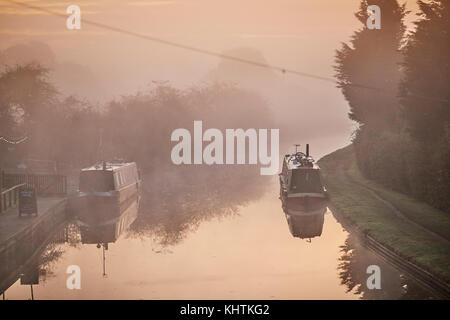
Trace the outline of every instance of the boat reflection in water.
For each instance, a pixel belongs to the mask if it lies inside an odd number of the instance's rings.
[[[101,217],[90,213],[78,215],[76,220],[81,234],[81,240],[83,244],[106,244],[115,242],[125,230],[129,228],[132,223],[136,220],[138,211],[139,201],[138,197],[133,203],[118,216],[113,215],[110,217],[102,215]]]
[[[280,197],[282,204],[283,211],[285,212],[290,231],[294,237],[305,238],[309,239],[320,236],[322,232],[324,221],[324,216],[327,206],[327,194],[322,182],[320,173],[320,169],[313,159],[309,154],[309,146],[307,143],[306,148],[306,153],[298,152],[297,147],[300,145],[296,145],[296,152],[293,154],[288,154],[284,156],[282,172],[279,174],[280,180]]]
[[[300,214],[291,214],[285,209],[285,214],[289,229],[292,235],[299,238],[304,239],[309,239],[321,236],[323,228],[324,220],[324,215],[327,209],[326,203],[323,203],[321,207],[317,209],[309,211],[305,211]]]
[[[81,170],[80,175],[79,192],[69,199],[69,208],[76,218],[81,235],[82,244],[97,244],[98,249],[103,247],[103,257],[105,257],[105,252],[108,248],[108,243],[115,242],[123,231],[127,229],[136,220],[138,208],[141,182],[140,175],[136,165],[134,162],[127,163],[123,162],[111,163],[104,162]]]
[[[76,219],[76,222],[80,231],[82,244],[96,244],[98,249],[102,248],[103,254],[103,276],[106,277],[106,255],[105,251],[109,249],[109,243],[113,243],[117,241],[123,232],[128,229],[137,218],[139,206],[139,195],[125,210],[121,211],[120,216],[113,215],[109,216],[101,215],[97,215],[94,213],[79,214]]]

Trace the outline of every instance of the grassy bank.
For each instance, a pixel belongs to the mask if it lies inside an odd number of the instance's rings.
[[[398,217],[382,202],[374,197],[366,188],[370,188],[379,196],[390,203],[410,219],[432,231],[448,239],[450,231],[450,214],[437,210],[423,203],[367,180],[362,175],[357,168],[352,145],[323,157],[319,162],[332,204],[346,220],[353,224],[361,231],[370,235],[376,240],[401,256],[434,274],[449,283],[450,279],[450,251],[449,247],[422,229]]]

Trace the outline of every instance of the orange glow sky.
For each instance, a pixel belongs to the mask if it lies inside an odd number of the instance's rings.
[[[53,1],[25,0],[24,2],[43,7],[64,13],[67,6],[75,3],[81,7],[82,17],[130,30],[219,52],[235,47],[248,46],[258,49],[265,55],[269,63],[329,76],[333,74],[331,66],[334,51],[342,41],[347,41],[352,32],[361,26],[353,15],[359,4],[359,0],[270,0],[266,1],[254,0],[147,0],[124,1],[116,0],[99,0]],[[208,57],[110,32],[86,25],[82,25],[82,30],[70,31],[65,28],[65,20],[11,4],[4,0],[0,0],[0,29],[1,49],[12,44],[36,40],[48,43],[61,60],[72,60],[89,66],[95,69],[115,69],[119,71],[127,64],[128,70],[137,72],[136,76],[143,72],[142,63],[162,78],[177,74],[182,71],[197,75],[217,64],[217,58]],[[408,6],[415,7],[415,1],[409,1]]]

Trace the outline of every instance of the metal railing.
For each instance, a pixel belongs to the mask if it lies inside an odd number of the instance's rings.
[[[26,173],[22,174],[14,173],[3,173],[3,181],[4,185],[9,186],[14,186],[20,184],[25,184],[28,186],[35,188],[37,195],[67,195],[67,181],[66,176],[62,175],[50,174],[30,174]]]
[[[19,191],[20,187],[25,186],[25,182],[14,186],[5,190],[1,191],[0,196],[0,214],[5,211],[9,209],[17,206],[19,202]]]

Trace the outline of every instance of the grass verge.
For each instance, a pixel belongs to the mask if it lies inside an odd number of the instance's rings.
[[[447,239],[450,232],[450,215],[404,195],[379,185],[364,178],[357,168],[352,145],[334,152],[320,159],[319,163],[327,189],[330,195],[330,199],[336,209],[350,222],[363,232],[369,234],[377,241],[411,262],[434,274],[450,284],[450,248],[420,228],[398,217],[383,203],[375,198],[364,186],[369,188],[376,192],[379,196],[388,201],[410,219],[432,231],[441,235]]]

